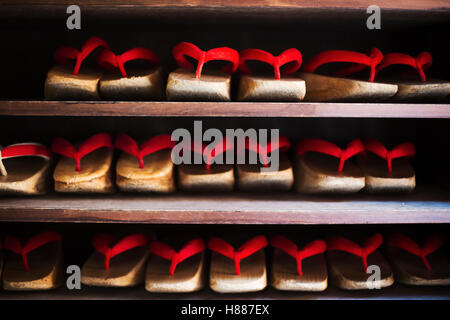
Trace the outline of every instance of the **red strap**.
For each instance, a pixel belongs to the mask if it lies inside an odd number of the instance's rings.
[[[2,160],[5,159],[18,157],[29,156],[36,156],[41,157],[47,160],[51,159],[51,151],[45,146],[41,144],[35,143],[20,143],[16,144],[10,145],[0,150],[0,175],[6,176],[7,172],[3,164]]]
[[[108,270],[110,266],[110,260],[119,254],[137,247],[146,246],[149,240],[149,236],[145,234],[135,234],[129,235],[119,240],[115,237],[107,234],[96,234],[94,237],[92,242],[95,249],[99,252],[105,256],[105,269]],[[115,243],[115,245],[111,247],[111,243]]]
[[[265,62],[271,65],[274,69],[274,73],[275,79],[280,80],[280,74],[284,75],[288,75],[293,73],[297,71],[300,67],[302,63],[302,55],[300,51],[294,48],[283,51],[279,56],[274,56],[270,53],[259,49],[248,49],[244,50],[240,53],[239,62],[239,68],[240,72],[246,74],[250,74],[251,72],[246,63],[247,60],[255,60]],[[280,73],[280,67],[285,64],[289,64],[283,69]]]
[[[51,150],[55,153],[74,159],[76,163],[76,171],[81,171],[81,158],[90,153],[100,148],[105,147],[112,149],[113,147],[110,135],[106,133],[100,133],[92,136],[79,145],[77,150],[71,143],[66,140],[62,138],[55,138],[52,143]]]
[[[347,239],[340,237],[330,237],[327,242],[327,246],[329,251],[335,250],[344,251],[358,256],[362,258],[363,262],[364,271],[367,271],[368,266],[367,261],[367,257],[377,249],[381,245],[383,241],[383,237],[380,233],[376,233],[365,241],[362,247],[351,241]]]
[[[61,47],[56,50],[54,54],[54,58],[56,62],[62,64],[66,64],[71,63],[71,60],[76,60],[75,66],[73,72],[74,75],[77,75],[81,66],[82,61],[95,49],[100,46],[104,48],[108,48],[109,46],[103,39],[94,36],[88,39],[83,45],[80,51],[74,48],[70,47]]]
[[[319,53],[306,63],[303,68],[305,72],[313,72],[323,64],[335,62],[349,62],[353,64],[333,74],[337,76],[344,76],[358,72],[367,67],[370,67],[370,74],[369,81],[373,83],[375,76],[375,68],[383,60],[383,55],[380,50],[376,48],[372,48],[369,55],[366,55],[358,52],[341,50],[330,50]]]
[[[364,140],[364,146],[366,150],[373,153],[386,160],[388,165],[388,169],[389,173],[392,173],[392,160],[397,158],[406,157],[410,157],[414,156],[416,152],[413,143],[403,143],[398,145],[391,150],[387,150],[381,143],[376,140],[372,139]]]
[[[144,162],[143,158],[147,155],[151,154],[164,149],[171,149],[177,144],[171,140],[171,135],[167,134],[160,135],[153,137],[145,142],[139,147],[134,139],[125,134],[120,134],[115,141],[114,147],[126,152],[132,155],[138,159],[140,168],[144,168]]]
[[[281,152],[285,152],[289,150],[291,144],[288,138],[284,136],[279,136],[278,143],[270,141],[265,145],[261,145],[253,139],[249,137],[245,137],[245,149],[252,151],[261,155],[262,159],[262,162],[265,167],[268,167],[268,161],[267,157],[269,153],[276,150],[280,150]],[[239,152],[243,152],[240,149]]]
[[[62,236],[58,233],[54,231],[49,231],[47,232],[39,233],[28,240],[24,246],[22,246],[21,241],[11,236],[6,236],[4,245],[5,249],[12,251],[17,254],[21,255],[24,265],[26,271],[29,271],[29,267],[27,258],[27,254],[32,251],[50,242],[55,241],[62,242]]]
[[[305,139],[298,143],[295,149],[297,153],[301,156],[308,152],[317,152],[326,154],[340,159],[338,170],[338,172],[342,172],[344,167],[345,161],[350,158],[364,151],[364,145],[360,139],[356,139],[350,142],[344,150],[340,148],[336,145],[327,141],[319,139]]]
[[[189,69],[189,70],[193,69],[193,65],[187,60],[185,56],[188,56],[198,61],[195,78],[199,79],[201,74],[204,63],[214,60],[220,60],[229,61],[230,63],[222,69],[222,72],[232,73],[235,72],[238,67],[239,63],[239,53],[235,50],[227,47],[223,47],[212,49],[207,51],[203,51],[192,43],[182,42],[174,47],[172,52],[174,57],[178,64],[182,68]]]
[[[171,260],[171,265],[168,273],[172,276],[174,275],[177,265],[188,258],[197,254],[204,251],[206,247],[204,240],[200,238],[197,239],[194,239],[185,244],[181,250],[177,252],[172,247],[167,244],[160,241],[152,241],[150,244],[149,249],[151,253],[159,256],[167,260]]]
[[[311,242],[307,244],[300,250],[298,249],[297,245],[285,237],[280,235],[272,237],[270,242],[272,246],[277,248],[283,251],[289,255],[296,259],[297,265],[297,271],[300,276],[304,275],[303,274],[302,269],[302,260],[309,257],[322,253],[326,251],[326,245],[325,241],[321,240],[316,240]]]
[[[262,235],[253,238],[245,243],[236,250],[228,243],[222,239],[214,237],[209,240],[208,245],[209,249],[225,256],[229,258],[234,260],[236,275],[240,275],[240,261],[262,249],[266,247],[268,244],[267,238]]]
[[[394,234],[387,237],[387,245],[399,248],[404,250],[408,252],[421,258],[427,270],[431,270],[431,267],[426,257],[430,254],[436,251],[444,245],[444,237],[439,234],[429,236],[423,246],[421,248],[418,244],[408,237],[402,234]]]
[[[426,77],[424,71],[428,69],[432,64],[432,57],[430,53],[426,52],[420,52],[416,58],[402,53],[390,53],[385,55],[381,63],[377,66],[376,71],[377,74],[382,70],[387,67],[396,64],[406,65],[416,69],[420,77],[422,82],[426,82]]]
[[[102,50],[97,59],[98,64],[106,69],[110,69],[118,68],[120,71],[123,77],[127,77],[126,71],[124,65],[126,62],[134,60],[146,60],[150,62],[154,66],[158,66],[160,63],[158,56],[152,51],[146,48],[141,48],[139,47],[128,50],[120,55],[116,55],[110,50],[106,48]]]
[[[214,159],[218,156],[233,148],[235,146],[234,145],[226,136],[223,140],[214,145],[214,147],[209,147],[209,145],[205,146],[203,150],[203,154],[206,154],[207,159],[206,160],[206,169],[209,170],[211,166]]]

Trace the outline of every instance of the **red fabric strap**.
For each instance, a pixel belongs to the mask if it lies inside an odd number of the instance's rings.
[[[343,76],[352,74],[358,72],[367,67],[370,67],[370,74],[369,81],[373,83],[375,76],[376,66],[382,61],[383,55],[380,50],[376,48],[372,48],[369,55],[366,55],[358,52],[341,50],[332,50],[321,52],[315,56],[304,65],[303,70],[306,72],[313,72],[323,64],[335,62],[348,62],[353,63],[348,67],[333,73],[337,76]]]
[[[266,247],[268,244],[267,238],[262,235],[253,238],[248,241],[241,246],[236,250],[228,243],[222,239],[214,237],[209,240],[208,244],[208,248],[213,251],[218,253],[224,256],[234,260],[236,275],[240,275],[240,261],[262,249]]]
[[[398,145],[391,150],[387,150],[381,143],[376,140],[372,139],[364,140],[364,146],[366,150],[375,154],[387,161],[388,169],[389,173],[392,173],[392,160],[397,158],[406,157],[410,157],[414,156],[416,152],[413,143],[403,143]]]
[[[88,39],[83,45],[80,51],[74,48],[70,47],[61,47],[56,50],[54,54],[54,58],[57,63],[62,64],[66,64],[71,63],[71,60],[75,60],[75,66],[73,72],[74,76],[78,74],[81,66],[82,61],[94,50],[98,47],[108,48],[109,46],[103,39],[94,36]]]
[[[110,266],[110,260],[114,257],[124,252],[132,249],[138,247],[146,246],[149,241],[149,236],[145,234],[135,234],[129,235],[119,240],[115,237],[107,234],[96,234],[94,237],[92,242],[95,249],[99,252],[105,256],[105,269],[108,270]],[[111,246],[112,243],[116,243],[112,247]]]
[[[192,240],[185,244],[181,250],[177,252],[172,247],[167,244],[160,241],[152,241],[150,244],[149,249],[151,253],[171,261],[171,265],[168,273],[172,276],[174,275],[177,265],[188,258],[197,254],[204,251],[206,247],[204,240],[200,238]]]
[[[145,142],[139,147],[134,139],[125,134],[120,134],[116,139],[114,144],[115,148],[119,149],[128,153],[132,155],[138,159],[140,168],[144,168],[144,162],[143,158],[147,155],[151,154],[164,149],[171,149],[177,144],[171,140],[171,135],[167,134],[159,135],[151,138]]]
[[[270,141],[265,145],[261,145],[256,141],[245,136],[245,149],[252,151],[261,155],[262,159],[262,162],[265,167],[268,167],[268,160],[267,158],[268,154],[275,150],[280,150],[281,152],[285,152],[289,150],[291,144],[288,138],[284,136],[280,136],[277,144]],[[239,152],[243,152],[240,149]]]
[[[364,151],[364,145],[360,139],[356,139],[352,141],[347,145],[346,149],[341,149],[336,145],[327,141],[319,139],[305,139],[296,145],[295,151],[301,156],[308,152],[317,152],[326,154],[340,159],[338,170],[339,172],[343,172],[344,165],[346,160]]]
[[[275,79],[280,80],[280,74],[284,75],[288,75],[293,73],[297,71],[300,67],[302,63],[302,55],[300,51],[294,48],[283,51],[279,56],[275,56],[268,52],[258,49],[248,49],[244,50],[240,53],[239,60],[239,69],[241,73],[247,74],[251,74],[251,71],[248,67],[246,63],[247,60],[255,60],[265,62],[271,65],[274,69],[274,75]],[[289,64],[283,69],[280,73],[280,67],[286,64]]]
[[[175,59],[178,64],[181,68],[189,69],[189,70],[193,69],[193,65],[187,60],[185,56],[188,56],[198,61],[195,78],[199,79],[200,78],[202,70],[204,63],[214,60],[220,60],[229,61],[230,63],[222,69],[222,72],[232,73],[235,72],[239,65],[239,53],[235,50],[227,47],[223,47],[212,49],[207,51],[203,51],[192,43],[182,42],[174,47],[172,52]]]
[[[219,155],[224,153],[234,147],[234,144],[225,137],[223,140],[217,143],[212,147],[209,147],[209,145],[205,145],[203,150],[203,154],[207,153],[206,154],[207,157],[206,162],[206,169],[209,170],[215,157],[219,156]]]
[[[102,50],[97,58],[97,63],[104,68],[112,70],[112,69],[117,68],[119,69],[123,77],[127,77],[127,74],[124,65],[127,62],[134,60],[146,60],[150,62],[153,66],[158,66],[160,63],[158,56],[152,51],[146,48],[141,48],[139,47],[128,50],[120,55],[115,55],[111,50],[106,48]]]
[[[20,240],[11,236],[6,236],[4,243],[4,248],[9,250],[17,254],[21,255],[24,265],[26,271],[29,271],[29,267],[27,258],[27,254],[32,251],[50,242],[55,241],[62,242],[62,236],[58,233],[54,231],[50,231],[46,232],[40,233],[32,237],[28,240],[23,247]]]
[[[327,241],[327,246],[329,251],[335,250],[347,252],[358,256],[362,258],[363,263],[364,271],[367,271],[368,266],[367,261],[367,257],[372,253],[379,247],[380,247],[383,241],[383,237],[380,233],[376,233],[365,241],[362,247],[355,243],[347,239],[340,237],[330,237]]]
[[[426,52],[420,52],[415,58],[411,56],[401,53],[390,53],[385,55],[381,63],[377,66],[376,71],[377,74],[382,70],[389,66],[397,64],[409,66],[417,70],[422,82],[426,82],[426,77],[424,71],[428,69],[432,64],[432,57],[430,53]]]
[[[76,171],[81,171],[81,158],[90,153],[100,148],[105,147],[112,149],[113,147],[110,135],[106,133],[100,133],[92,136],[79,145],[78,149],[74,147],[71,143],[66,140],[62,138],[55,138],[52,143],[51,150],[55,153],[74,159],[76,163]]]
[[[45,159],[50,161],[51,155],[51,151],[45,146],[41,144],[35,143],[20,143],[16,144],[10,145],[0,150],[0,175],[6,176],[7,174],[6,168],[4,166],[2,160],[11,158],[29,156],[37,156]]]
[[[280,235],[278,235],[271,238],[270,242],[272,246],[281,250],[296,259],[297,265],[297,271],[300,277],[303,275],[302,266],[302,260],[309,257],[322,253],[326,251],[326,245],[325,241],[321,240],[315,240],[307,244],[300,250],[298,249],[297,245],[285,237]]]
[[[394,234],[388,236],[386,241],[387,245],[399,248],[404,250],[408,252],[421,258],[427,270],[431,270],[431,267],[427,259],[428,255],[436,251],[444,245],[444,237],[439,234],[429,236],[423,246],[421,248],[418,244],[408,237],[402,234]]]

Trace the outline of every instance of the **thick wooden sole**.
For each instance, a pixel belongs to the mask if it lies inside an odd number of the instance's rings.
[[[46,100],[99,100],[100,98],[98,90],[98,84],[103,73],[101,70],[84,68],[78,75],[72,75],[73,70],[70,66],[56,65],[48,71],[44,89],[44,95]]]
[[[185,191],[204,192],[225,192],[232,191],[234,187],[234,169],[232,165],[215,165],[211,166],[210,170],[206,170],[205,165],[183,165],[185,164],[177,166],[178,174],[178,189]]]
[[[212,290],[221,293],[257,292],[263,290],[267,285],[267,276],[265,256],[264,249],[242,260],[240,265],[241,271],[240,275],[235,274],[234,261],[215,252],[213,252],[211,256],[209,285]]]
[[[206,280],[205,257],[205,252],[202,252],[183,261],[177,266],[173,276],[169,276],[170,261],[154,255],[150,256],[147,266],[145,285],[145,289],[150,292],[170,293],[171,292],[194,292],[203,288]]]
[[[304,98],[305,101],[318,102],[334,101],[337,102],[354,102],[358,101],[363,102],[375,102],[388,100],[394,96],[397,92],[398,86],[394,84],[373,82],[365,81],[343,78],[327,76],[311,73],[300,73],[299,77],[305,80],[306,84],[306,94]]]
[[[297,158],[294,167],[295,184],[294,188],[296,192],[311,194],[346,194],[359,192],[365,185],[365,178],[361,170],[348,159],[345,165],[343,172],[338,172],[338,166],[339,160],[333,157],[327,155],[315,153],[309,153]]]
[[[328,271],[332,284],[342,289],[349,290],[357,290],[378,288],[382,288],[390,286],[394,283],[394,277],[391,269],[388,263],[378,250],[377,250],[368,256],[368,266],[374,265],[380,268],[380,276],[378,280],[377,279],[368,281],[372,274],[365,273],[361,258],[355,255],[346,252],[338,251],[327,251]]]
[[[139,168],[139,164],[137,159],[131,155],[125,152],[121,154],[116,165],[116,184],[121,191],[130,192],[144,192],[167,193],[171,193],[176,191],[175,182],[175,171],[173,163],[171,159],[171,150],[162,150],[144,157],[144,168]]]
[[[106,74],[101,78],[99,85],[100,96],[105,99],[112,100],[159,100],[164,98],[164,81],[161,68],[155,69],[149,71],[145,70],[130,70],[127,67],[127,77],[124,77],[118,72]]]
[[[446,98],[450,93],[450,82],[433,79],[428,79],[427,83],[417,82],[398,82],[398,91],[394,97],[392,97],[392,101],[401,102],[433,102],[442,100]]]
[[[421,258],[411,254],[401,249],[393,247],[387,247],[386,251],[386,255],[394,271],[395,278],[398,282],[409,285],[422,286],[433,286],[450,285],[450,263],[443,253],[438,251],[429,255],[427,258],[432,269],[431,270],[427,270]]]
[[[20,157],[18,158],[12,158],[3,160],[8,173],[7,176],[0,176],[0,194],[34,195],[39,195],[47,193],[51,184],[51,170],[52,162],[41,158],[33,157]]]
[[[202,74],[200,79],[196,79],[194,73],[190,71],[182,69],[178,69],[169,74],[166,89],[166,95],[168,100],[189,101],[231,101],[230,92],[231,75],[218,72],[211,72]]]
[[[4,290],[24,291],[41,290],[48,290],[57,288],[63,283],[63,261],[62,246],[60,242],[51,242],[31,252],[27,256],[30,269],[27,271],[25,270],[21,256],[14,253],[9,255],[4,267],[2,281]]]
[[[300,291],[317,292],[324,291],[328,285],[328,276],[325,255],[321,254],[307,258],[302,261],[302,276],[298,275],[296,260],[284,252],[277,248],[274,248],[272,259],[271,282],[271,286],[277,290],[290,291]]]
[[[287,77],[280,80],[277,80],[272,77],[266,76],[250,76],[244,75],[240,77],[238,92],[238,100],[245,101],[302,101],[305,95],[306,90],[305,81],[299,78],[291,77]]]
[[[148,246],[138,247],[122,253],[111,259],[110,263],[110,267],[107,271],[104,266],[104,255],[103,255],[96,251],[92,254],[84,264],[81,271],[81,282],[85,285],[91,286],[112,287],[131,287],[136,286],[144,282],[145,270],[145,266],[149,253]]]

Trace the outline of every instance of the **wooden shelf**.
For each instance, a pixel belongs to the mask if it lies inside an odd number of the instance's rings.
[[[206,117],[318,117],[351,118],[450,118],[450,104],[427,104],[353,103],[280,103],[234,102],[168,102],[164,101],[156,102],[90,102],[70,101],[11,101],[0,101],[0,115],[19,116],[131,116]]]
[[[408,195],[392,195],[388,196],[359,194],[350,196],[309,196],[291,193],[277,194],[248,194],[242,193],[216,194],[191,194],[181,193],[164,196],[118,194],[112,195],[62,195],[54,194],[33,198],[9,197],[0,199],[0,221],[35,222],[75,222],[98,223],[141,223],[164,224],[326,224],[385,224],[430,223],[450,223],[450,191],[423,189]]]
[[[263,291],[254,293],[234,294],[218,294],[209,289],[205,289],[195,293],[177,294],[162,294],[150,293],[145,290],[143,286],[132,288],[106,288],[84,287],[80,290],[69,290],[62,288],[56,290],[39,292],[14,292],[0,291],[0,300],[14,300],[18,299],[37,300],[52,300],[56,299],[61,300],[84,299],[90,300],[107,299],[159,300],[163,299],[178,300],[206,300],[213,299],[218,300],[223,299],[230,300],[234,299],[257,300],[269,299],[286,300],[344,300],[348,299],[369,300],[373,299],[394,300],[401,299],[442,300],[446,300],[450,299],[450,291],[448,287],[421,287],[405,286],[400,284],[396,284],[390,287],[379,290],[353,291],[344,291],[331,286],[323,292],[316,293],[286,292],[279,291],[269,288]]]

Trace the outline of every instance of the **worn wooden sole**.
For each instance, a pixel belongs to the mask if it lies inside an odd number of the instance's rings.
[[[236,183],[237,189],[244,191],[261,191],[266,192],[283,191],[287,191],[291,189],[294,183],[294,179],[292,165],[290,161],[287,157],[280,157],[279,171],[261,172],[262,166],[255,164],[242,164],[236,165]]]
[[[238,92],[238,100],[245,101],[302,101],[305,95],[306,90],[305,81],[299,78],[293,77],[287,77],[277,80],[269,76],[254,76],[244,75],[240,77]]]
[[[8,175],[6,176],[0,176],[0,194],[34,195],[39,195],[44,194],[48,191],[51,184],[51,168],[52,162],[48,160],[36,157],[19,157],[17,158],[3,159],[4,164],[7,169]]]
[[[178,188],[184,191],[207,192],[223,192],[232,191],[234,187],[234,169],[232,165],[212,165],[210,170],[206,170],[205,165],[190,165],[182,164],[177,167],[178,173]]]
[[[427,260],[428,260],[432,269],[431,270],[427,270],[421,258],[401,249],[393,247],[387,247],[386,251],[386,255],[394,271],[395,278],[398,282],[409,285],[424,286],[429,286],[450,285],[450,262],[446,256],[441,252],[437,251],[427,256]]]
[[[271,286],[277,290],[290,291],[302,291],[315,292],[324,291],[328,285],[328,276],[325,255],[321,254],[306,258],[302,262],[302,276],[298,275],[296,260],[278,248],[274,248],[272,259],[271,282]]]
[[[349,160],[345,164],[343,172],[338,172],[338,159],[327,155],[315,153],[308,153],[304,155],[297,157],[294,169],[295,185],[294,189],[298,192],[303,193],[314,194],[329,193],[341,194],[356,193],[365,187],[365,178],[361,170]]]
[[[399,192],[404,193],[411,192],[415,189],[416,183],[415,174],[414,170],[407,159],[394,159],[392,162],[392,173],[389,174],[386,161],[383,159],[370,155],[358,157],[357,163],[365,176],[365,191],[371,193],[378,193]]]
[[[113,150],[103,148],[95,151],[87,155],[81,159],[81,170],[79,173],[75,168],[75,162],[72,158],[63,157],[60,159],[56,166],[53,176],[55,183],[55,191],[65,193],[111,193],[115,191],[112,174],[113,175],[112,165],[113,157]]]
[[[300,73],[299,77],[305,80],[306,84],[306,94],[304,98],[305,101],[320,102],[330,101],[341,102],[353,102],[357,101],[364,102],[375,102],[388,100],[394,96],[397,92],[398,86],[394,84],[374,82],[327,76],[311,73]]]
[[[56,65],[48,71],[44,89],[44,95],[46,100],[99,100],[100,98],[98,90],[98,85],[103,73],[100,69],[95,69],[83,68],[78,75],[72,75],[73,69],[71,66]]]
[[[196,292],[204,287],[206,278],[205,261],[205,252],[202,252],[181,262],[176,268],[176,270],[173,276],[169,275],[169,269],[172,262],[155,255],[151,256],[148,261],[146,274],[145,289],[150,292],[162,292],[166,293],[175,292]]]
[[[450,93],[450,82],[436,79],[427,79],[427,82],[408,81],[400,82],[391,82],[398,85],[398,90],[395,96],[392,97],[391,101],[402,102],[434,102],[442,100],[446,98]]]
[[[105,74],[101,79],[99,85],[100,96],[105,99],[112,100],[161,100],[164,96],[164,81],[161,68],[149,70],[140,70],[127,68],[127,77],[123,77],[119,72]]]
[[[168,100],[189,101],[230,101],[230,90],[231,76],[220,72],[206,72],[201,75],[200,79],[195,79],[195,74],[191,71],[183,69],[177,69],[169,74],[166,89],[166,95]]]
[[[212,251],[210,267],[210,277],[209,282],[210,288],[214,291],[221,293],[257,292],[263,290],[267,285],[267,276],[265,256],[264,250],[261,250],[242,260],[240,264],[241,272],[240,276],[235,274],[235,269],[233,260],[226,257],[215,252]]]
[[[116,165],[116,183],[121,191],[130,192],[144,192],[167,193],[175,192],[176,190],[174,177],[175,173],[174,165],[171,158],[171,150],[162,150],[144,157],[144,168],[139,168],[139,163],[137,159],[124,151],[119,158]]]
[[[112,287],[132,287],[143,283],[145,274],[145,266],[149,253],[148,246],[138,247],[122,253],[111,259],[110,263],[110,267],[107,271],[105,268],[105,256],[96,251],[92,254],[84,264],[81,270],[81,282],[85,285],[91,286]]]
[[[25,270],[21,256],[14,253],[9,254],[4,266],[2,283],[5,290],[23,291],[40,290],[48,290],[57,288],[63,283],[63,261],[62,246],[60,242],[51,242],[30,252],[27,256],[29,265],[29,271]]]
[[[368,266],[374,265],[380,268],[379,279],[371,279],[372,273],[367,274],[364,270],[361,257],[346,252],[338,251],[327,251],[328,270],[331,282],[336,286],[342,289],[351,290],[382,288],[390,286],[394,283],[394,277],[391,269],[388,263],[378,250],[376,250],[368,256]]]

